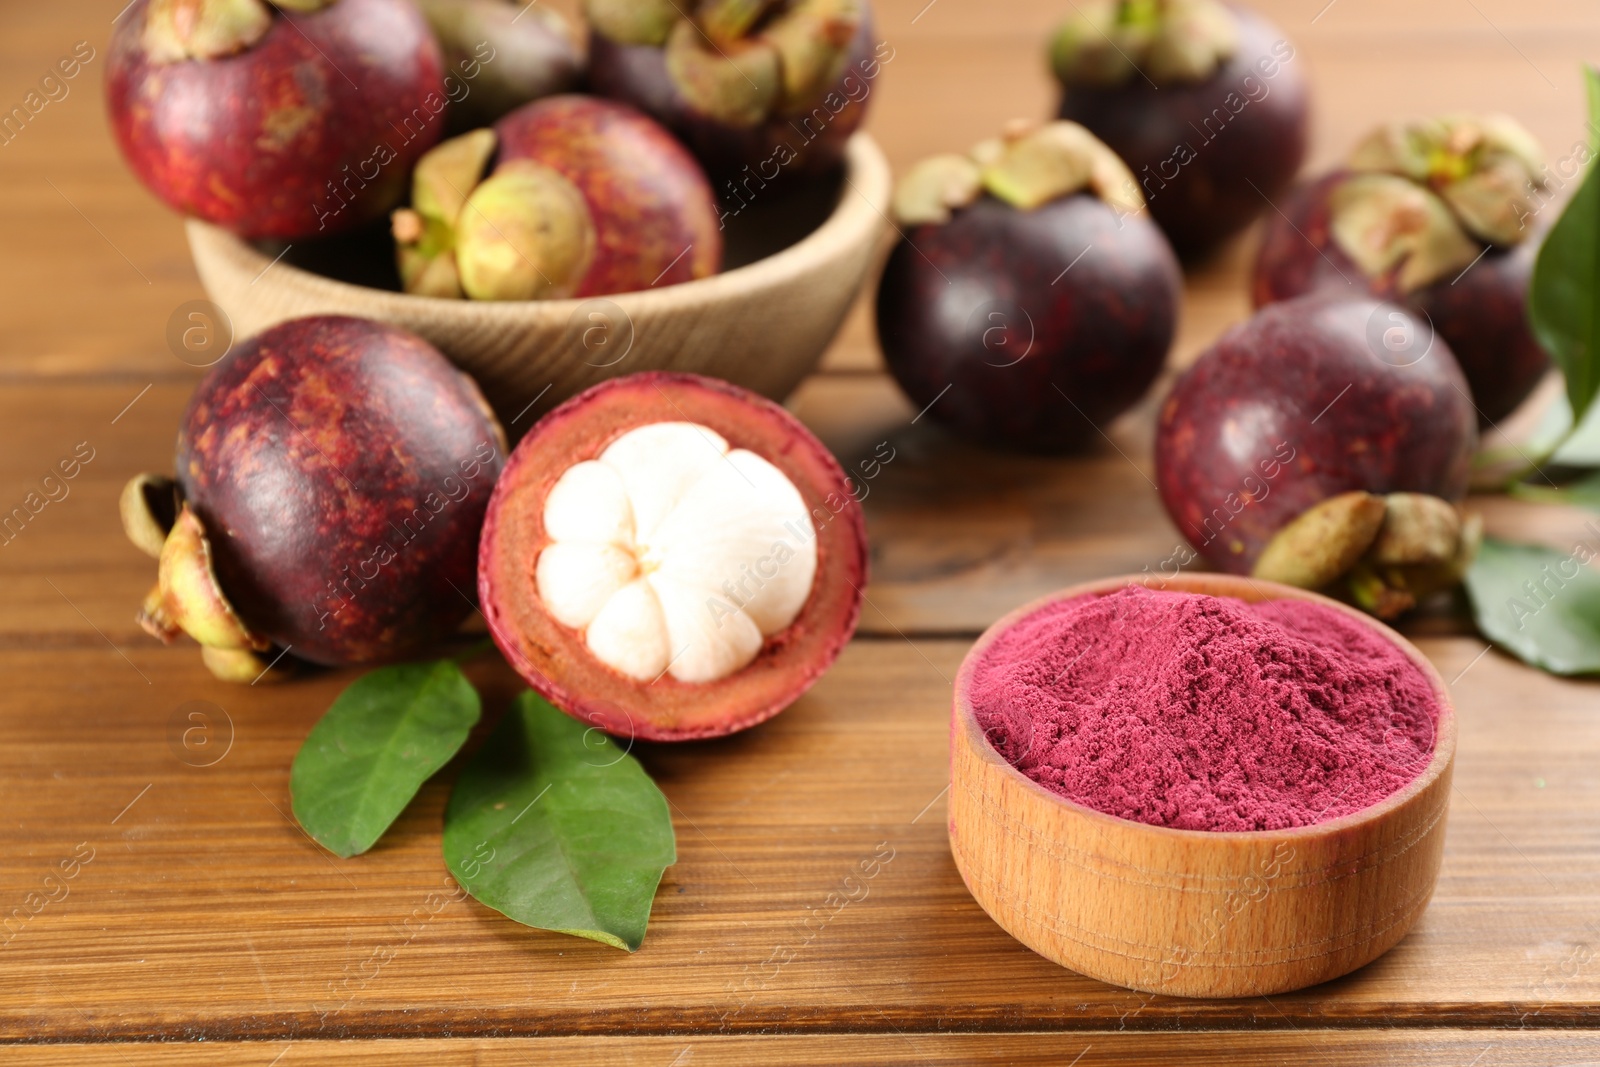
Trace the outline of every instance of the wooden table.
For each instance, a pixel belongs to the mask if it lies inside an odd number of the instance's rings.
[[[192,650],[158,648],[131,621],[153,569],[117,532],[114,498],[128,475],[169,466],[176,419],[195,378],[164,340],[172,309],[201,295],[176,220],[133,183],[112,150],[99,100],[106,39],[123,0],[77,0],[0,8],[0,105],[7,109],[80,39],[97,50],[79,79],[0,152],[0,511],[18,502],[83,441],[94,454],[79,476],[0,551],[0,916],[0,1060],[21,1064],[573,1063],[696,1064],[1080,1063],[1563,1064],[1600,1060],[1600,690],[1543,676],[1487,649],[1459,614],[1415,619],[1408,628],[1453,685],[1462,725],[1446,861],[1432,906],[1402,945],[1356,975],[1296,994],[1227,1003],[1154,998],[1095,983],[1043,961],[1002,933],[969,899],[951,862],[944,831],[948,685],[971,638],[1007,608],[1072,581],[1157,566],[1178,543],[1150,488],[1150,404],[1112,428],[1113,447],[1067,462],[1003,458],[956,444],[922,422],[879,370],[867,317],[860,313],[792,405],[848,463],[886,439],[898,450],[867,498],[875,566],[860,636],[813,692],[769,725],[721,742],[645,749],[641,756],[672,802],[681,858],[663,880],[646,946],[636,955],[519,927],[471,901],[452,900],[438,844],[448,770],[369,856],[342,862],[314,847],[286,817],[288,764],[306,731],[350,675],[325,674],[279,688],[230,688],[208,679]],[[1292,35],[1318,86],[1315,165],[1325,165],[1366,126],[1394,114],[1501,108],[1526,121],[1556,155],[1583,136],[1578,59],[1600,55],[1600,14],[1592,0],[1276,0],[1259,4]],[[1011,116],[1044,114],[1051,96],[1039,49],[1066,0],[877,0],[880,33],[896,51],[878,86],[872,127],[897,166],[978,140]],[[1178,365],[1243,313],[1248,238],[1190,278]],[[1492,531],[1561,543],[1577,535],[1579,514],[1485,501]],[[894,855],[861,898],[809,935],[802,927],[862,858],[887,847]],[[173,739],[191,701],[209,704],[217,761],[205,767]],[[507,669],[475,667],[492,717],[516,690]],[[795,950],[786,966],[767,964],[779,946]],[[64,859],[77,876],[46,883]]]

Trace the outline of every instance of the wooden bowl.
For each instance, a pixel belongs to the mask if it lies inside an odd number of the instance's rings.
[[[1034,783],[1003,758],[986,739],[967,696],[976,662],[997,635],[1048,603],[1089,594],[1106,595],[1140,578],[1117,578],[1075,586],[1020,608],[991,626],[968,653],[955,684],[948,834],[954,859],[972,895],[1001,927],[1042,956],[1094,978],[1145,992],[1195,997],[1268,996],[1333,979],[1371,961],[1402,939],[1429,901],[1440,866],[1456,739],[1455,717],[1443,680],[1413,645],[1379,622],[1315,593],[1233,576],[1202,574],[1148,582],[1152,588],[1235,597],[1240,600],[1297,599],[1333,607],[1369,626],[1403,651],[1433,685],[1440,712],[1433,756],[1426,769],[1403,790],[1364,810],[1324,823],[1282,831],[1208,832],[1163,828],[1114,817],[1064,799]]]
[[[427,338],[476,379],[514,437],[528,428],[533,418],[592,384],[636,370],[673,370],[715,375],[781,401],[811,372],[840,326],[880,251],[891,187],[888,164],[872,138],[859,133],[850,140],[842,176],[782,196],[756,188],[747,207],[726,217],[724,273],[692,282],[586,300],[476,302],[411,296],[399,292],[388,234],[378,227],[356,237],[295,248],[275,262],[278,246],[258,248],[215,226],[193,219],[186,225],[194,262],[209,297],[230,317],[236,338],[246,336],[292,317],[332,312],[395,322]]]

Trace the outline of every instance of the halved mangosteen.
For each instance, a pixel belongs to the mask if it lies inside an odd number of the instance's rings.
[[[616,735],[654,740],[685,740],[726,735],[762,722],[794,702],[833,663],[857,626],[868,563],[864,518],[850,482],[833,456],[796,418],[774,403],[720,380],[654,371],[619,378],[587,390],[543,418],[514,451],[491,500],[480,547],[478,588],[493,638],[509,662],[533,688],[571,715]]]

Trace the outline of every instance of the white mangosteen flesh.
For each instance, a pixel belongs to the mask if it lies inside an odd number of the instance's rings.
[[[766,640],[791,625],[810,596],[817,567],[816,534],[801,494],[782,472],[752,451],[731,448],[723,436],[692,422],[661,422],[634,428],[611,443],[597,458],[570,466],[550,490],[542,516],[549,543],[539,554],[535,572],[538,594],[557,622],[582,632],[587,648],[607,667],[647,684],[668,676],[682,683],[712,683],[745,668],[758,656]]]

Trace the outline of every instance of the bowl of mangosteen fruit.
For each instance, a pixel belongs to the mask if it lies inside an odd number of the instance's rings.
[[[179,0],[137,0],[115,30],[107,85],[112,124],[129,166],[154,193],[185,215],[192,254],[203,285],[241,338],[302,315],[345,314],[387,322],[419,334],[473,376],[514,436],[563,400],[619,374],[656,369],[712,375],[781,400],[815,367],[876,261],[890,198],[889,168],[875,143],[858,129],[880,65],[864,0],[775,0],[765,3],[588,3],[588,59],[573,28],[547,11],[523,20],[502,0],[236,0],[199,6]]]

